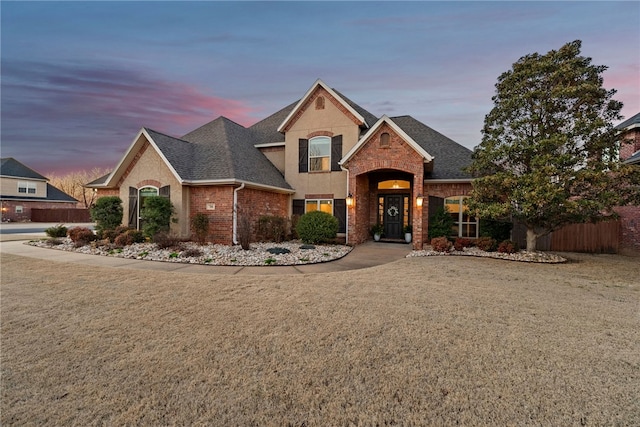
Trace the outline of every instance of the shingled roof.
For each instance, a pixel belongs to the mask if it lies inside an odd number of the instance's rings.
[[[42,175],[18,161],[11,157],[0,159],[0,175],[3,176],[19,178],[24,178],[47,181],[48,179]]]
[[[428,153],[434,157],[434,168],[430,175],[424,177],[426,179],[471,179],[471,176],[462,170],[471,164],[472,151],[438,132],[412,117],[406,115],[390,118],[395,123],[408,135]]]
[[[640,113],[635,114],[635,115],[624,121],[615,127],[615,129],[622,131],[628,128],[635,127],[640,127]]]
[[[15,178],[19,179],[22,178],[31,180],[48,181],[47,178],[13,158],[0,158],[0,176]],[[40,201],[63,202],[78,202],[78,200],[55,187],[47,182],[47,196],[43,197],[24,195],[15,196],[11,195],[1,195],[0,197],[5,200],[17,200]]]
[[[280,172],[255,146],[255,132],[240,125],[224,117],[220,117],[177,139],[148,129],[147,131],[162,152],[183,180],[191,182],[225,180],[232,179],[290,190],[291,188]]]

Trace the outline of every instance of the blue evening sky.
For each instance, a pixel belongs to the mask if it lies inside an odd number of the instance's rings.
[[[1,156],[14,157],[45,175],[95,167],[114,168],[142,126],[177,137],[222,115],[244,125],[252,124],[300,98],[318,77],[377,116],[411,115],[470,149],[479,144],[484,116],[491,110],[496,78],[522,56],[536,52],[543,54],[576,39],[582,40],[582,54],[592,58],[592,64],[610,67],[604,74],[604,87],[618,89],[617,98],[625,103],[623,113],[627,118],[640,111],[640,2],[635,2],[155,2],[1,2]]]

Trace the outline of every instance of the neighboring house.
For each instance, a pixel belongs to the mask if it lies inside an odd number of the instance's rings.
[[[626,164],[631,164],[640,167],[640,112],[632,117],[615,127],[619,131],[620,151],[620,160]],[[640,206],[626,206],[616,208],[616,212],[620,215],[621,225],[620,230],[620,245],[623,252],[630,251],[640,254]]]
[[[325,211],[338,218],[340,235],[350,244],[358,244],[370,239],[370,227],[377,223],[382,223],[388,240],[402,239],[404,226],[413,225],[413,248],[421,249],[426,239],[429,214],[446,203],[456,220],[459,236],[474,237],[478,235],[477,219],[466,215],[462,200],[471,191],[471,177],[462,170],[471,162],[471,151],[409,116],[376,117],[318,79],[301,99],[248,128],[221,117],[177,139],[143,127],[112,173],[86,185],[97,190],[99,196],[116,195],[123,200],[126,225],[140,228],[140,206],[149,194],[170,197],[178,221],[171,230],[183,236],[190,235],[189,220],[196,213],[208,214],[212,226],[210,240],[220,243],[236,243],[239,219],[248,217],[252,225],[262,215],[296,216],[315,210]]]
[[[13,158],[1,158],[0,163],[0,200],[2,215],[2,221],[31,221],[31,209],[72,209],[76,207],[77,200],[48,183],[48,179],[37,172],[21,163]]]

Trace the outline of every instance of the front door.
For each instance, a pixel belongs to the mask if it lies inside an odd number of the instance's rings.
[[[404,212],[403,199],[404,199],[403,195],[384,195],[384,219],[383,223],[384,227],[384,237],[390,239],[398,239],[403,238],[403,218]]]

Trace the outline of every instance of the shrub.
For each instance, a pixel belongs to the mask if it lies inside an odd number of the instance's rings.
[[[508,240],[506,240],[501,242],[498,246],[497,251],[500,253],[504,253],[511,254],[517,252],[518,250],[517,244],[515,242]]]
[[[62,239],[55,237],[48,239],[46,243],[50,246],[56,246],[61,245],[64,243]]]
[[[298,235],[303,242],[313,244],[327,242],[336,237],[338,228],[339,227],[337,218],[327,213],[320,211],[312,211],[301,216],[297,224],[296,229]]]
[[[438,237],[447,237],[451,235],[454,224],[454,220],[449,213],[447,208],[444,206],[435,211],[437,212],[429,218],[428,233],[428,238],[431,239]]]
[[[257,230],[258,238],[263,241],[270,241],[278,243],[282,242],[286,238],[287,223],[287,219],[283,217],[266,215],[267,216],[261,216],[258,220]]]
[[[443,237],[438,237],[431,239],[431,245],[433,249],[434,250],[438,252],[449,252],[452,246],[452,244],[448,239],[447,237],[441,236]]]
[[[144,243],[145,239],[144,235],[140,230],[128,229],[123,233],[118,235],[114,240],[115,244],[120,247],[131,245],[135,243]]]
[[[90,212],[92,220],[96,222],[96,230],[99,234],[105,230],[115,229],[122,223],[123,213],[122,200],[116,196],[107,196],[99,198],[91,209]]]
[[[191,219],[191,229],[195,237],[196,242],[202,246],[205,242],[209,233],[209,218],[206,214],[202,213],[196,213]]]
[[[63,238],[67,236],[68,229],[64,226],[60,224],[49,228],[45,229],[45,233],[50,237],[53,238]]]
[[[455,250],[458,251],[463,251],[464,248],[471,247],[475,245],[475,242],[471,239],[467,238],[463,238],[457,237],[459,238],[456,238],[453,245]]]
[[[97,236],[93,232],[93,231],[85,227],[75,227],[68,230],[68,234],[69,238],[73,241],[76,246],[83,246],[93,241],[97,240]]]
[[[199,257],[203,255],[203,253],[200,249],[194,248],[190,248],[185,250],[181,253],[181,257]]]
[[[480,249],[484,251],[490,252],[495,251],[497,247],[497,243],[496,240],[490,237],[479,237],[476,242],[476,246]]]
[[[153,236],[152,241],[156,244],[159,249],[181,249],[182,240],[178,236],[171,234],[167,232],[160,232]]]
[[[161,196],[149,196],[144,199],[144,205],[141,211],[140,216],[143,223],[143,232],[145,236],[152,237],[161,232],[168,232],[170,227],[171,217],[173,213],[173,206],[169,199]]]
[[[507,240],[510,238],[512,228],[513,224],[509,222],[487,219],[480,219],[480,235],[483,237],[490,237],[500,242]]]
[[[126,232],[132,228],[128,228],[130,227],[120,225],[113,229],[108,229],[97,232],[98,237],[102,239],[107,239],[113,243],[118,236]]]

